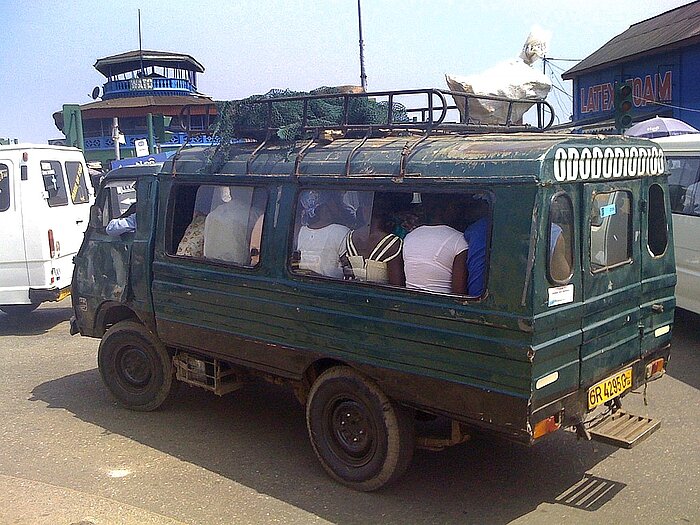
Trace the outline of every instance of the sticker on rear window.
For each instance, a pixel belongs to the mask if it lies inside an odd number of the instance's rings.
[[[617,214],[616,213],[616,205],[614,204],[609,204],[611,205],[602,206],[600,209],[600,217],[603,218]]]

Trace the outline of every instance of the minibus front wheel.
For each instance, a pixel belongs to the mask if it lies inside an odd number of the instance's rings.
[[[374,382],[363,377],[349,367],[341,366],[328,369],[316,379],[309,394],[306,407],[307,428],[314,451],[326,471],[339,482],[356,490],[372,491],[392,482],[403,474],[412,459],[415,445],[414,423],[412,413],[389,399]]]
[[[148,330],[136,321],[125,320],[117,323],[108,329],[103,336],[98,351],[98,365],[102,379],[114,397],[125,407],[139,411],[151,411],[159,407],[168,397],[173,389],[173,370],[172,359],[163,344]]]

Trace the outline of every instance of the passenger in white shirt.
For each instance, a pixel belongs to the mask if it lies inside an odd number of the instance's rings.
[[[404,265],[407,288],[424,290],[444,293],[465,294],[467,281],[466,262],[468,245],[461,232],[444,223],[451,221],[456,212],[455,205],[438,196],[423,194],[423,201],[428,223],[415,229],[405,236],[403,250]]]
[[[344,243],[345,238],[351,229],[343,223],[348,218],[348,212],[340,199],[342,198],[341,194],[331,191],[308,190],[302,194],[301,201],[303,209],[302,224],[297,237],[298,268],[302,270],[309,270],[324,276],[343,279],[343,271],[340,258],[345,252]]]

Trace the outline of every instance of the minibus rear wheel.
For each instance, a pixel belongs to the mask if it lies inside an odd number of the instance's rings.
[[[393,402],[370,380],[363,377],[348,367],[333,367],[321,374],[314,383],[309,394],[306,407],[307,428],[314,451],[326,471],[339,482],[356,490],[371,491],[391,483],[403,474],[412,459],[415,444],[414,425],[411,411]]]
[[[139,411],[151,411],[159,407],[168,397],[173,389],[173,369],[172,360],[165,347],[151,332],[138,322],[126,320],[111,326],[103,335],[98,352],[98,365],[103,381],[116,399],[127,408]]]

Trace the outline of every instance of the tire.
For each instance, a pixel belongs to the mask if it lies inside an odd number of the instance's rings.
[[[307,428],[314,452],[329,475],[342,484],[359,491],[373,491],[393,482],[405,472],[413,456],[415,441],[412,412],[394,403],[372,382],[347,367],[334,367],[322,373],[313,384],[306,405]]]
[[[11,305],[5,305],[0,307],[0,310],[7,314],[9,316],[17,317],[29,314],[38,308],[39,304],[37,303],[35,304]]]
[[[173,391],[173,369],[172,360],[164,346],[153,334],[142,325],[133,321],[122,321],[109,328],[102,338],[98,352],[98,367],[103,380],[111,393],[123,406],[136,411],[152,411],[161,406]]]

